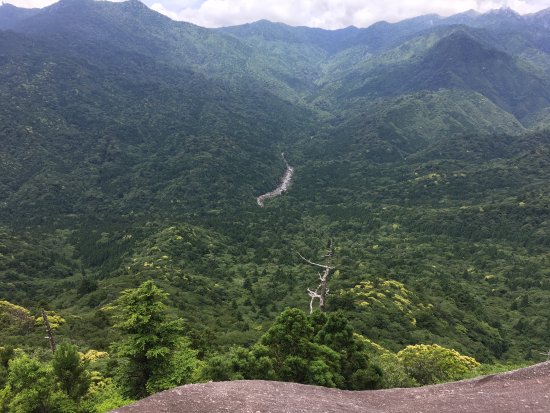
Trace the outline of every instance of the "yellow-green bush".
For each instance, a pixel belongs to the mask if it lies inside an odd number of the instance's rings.
[[[422,344],[418,345],[410,345],[396,354],[403,365],[407,373],[417,381],[420,385],[432,384],[462,379],[472,370],[476,368],[479,364],[474,358],[462,355],[454,349],[449,349],[435,344],[429,345]]]

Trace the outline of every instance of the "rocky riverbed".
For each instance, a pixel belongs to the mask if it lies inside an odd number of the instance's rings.
[[[268,200],[276,197],[287,191],[291,183],[294,172],[294,168],[289,165],[283,153],[282,156],[284,162],[286,166],[286,169],[281,179],[279,186],[274,190],[264,194],[257,197],[257,202],[260,207],[264,207],[264,203]]]

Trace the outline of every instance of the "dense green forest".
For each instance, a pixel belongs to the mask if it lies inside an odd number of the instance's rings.
[[[43,9],[22,10],[7,4],[0,7],[0,382],[0,411],[102,411],[178,384],[204,380],[257,379],[287,380],[350,389],[421,385],[539,361],[550,342],[550,190],[550,12],[521,16],[505,9],[479,15],[470,13],[444,18],[429,15],[397,23],[328,31],[262,21],[237,27],[208,29],[168,19],[135,0],[120,3],[64,0]],[[330,242],[334,247],[326,313],[309,313],[309,290],[319,284],[318,270],[299,256],[320,263]],[[289,191],[259,207],[256,197],[275,188],[285,169],[282,151],[295,171]],[[41,311],[47,310],[59,347],[51,356]],[[151,354],[137,354],[139,340],[151,340]],[[428,358],[434,370],[420,371],[416,363]],[[155,324],[141,325],[149,312]],[[25,389],[35,382],[34,399]],[[140,377],[130,384],[123,377]]]

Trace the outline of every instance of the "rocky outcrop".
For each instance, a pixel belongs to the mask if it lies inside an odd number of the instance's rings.
[[[237,381],[187,385],[157,394],[133,404],[114,411],[113,413],[207,413],[220,412],[243,413],[292,413],[296,412],[319,413],[447,413],[453,412],[484,413],[493,413],[550,412],[550,362],[546,362],[531,367],[497,375],[487,376],[471,380],[419,388],[353,392],[291,383],[260,381]]]

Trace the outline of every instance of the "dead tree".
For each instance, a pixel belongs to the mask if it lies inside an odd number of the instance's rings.
[[[55,354],[56,349],[56,345],[54,336],[53,331],[50,325],[47,314],[45,310],[42,310],[42,314],[47,333],[48,336],[45,338],[49,339],[51,349]]]
[[[299,253],[298,254],[304,261],[311,265],[322,268],[324,270],[318,274],[320,282],[316,290],[307,289],[310,298],[310,313],[313,313],[313,305],[315,300],[319,299],[319,309],[321,312],[325,312],[326,300],[329,290],[327,286],[330,274],[334,267],[331,266],[331,262],[333,257],[333,250],[332,239],[327,252],[324,256],[325,260],[325,264],[319,264],[306,258]]]

